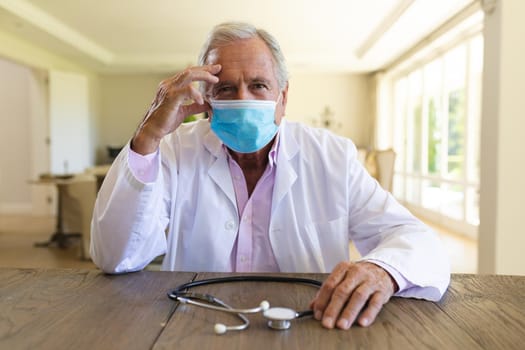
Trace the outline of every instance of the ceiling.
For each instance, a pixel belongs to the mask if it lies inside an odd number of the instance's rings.
[[[279,40],[291,70],[354,72],[374,71],[386,65],[438,27],[453,15],[474,0],[238,0],[209,1],[202,0],[0,0],[0,29],[80,63],[98,72],[161,72],[174,71],[195,63],[201,46],[211,28],[221,22],[231,20],[247,21],[267,30]]]

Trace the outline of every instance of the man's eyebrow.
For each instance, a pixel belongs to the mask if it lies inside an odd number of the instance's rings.
[[[270,80],[266,78],[262,77],[255,77],[251,79],[250,78],[250,82],[255,83],[253,82],[259,83],[261,82],[269,84],[270,82]]]
[[[219,82],[212,85],[211,88],[212,91],[216,91],[218,89],[222,87],[227,86],[233,84],[229,81],[219,81]]]
[[[232,83],[228,81],[220,81],[218,82],[214,84],[213,83],[213,87],[218,87],[226,85],[230,85]]]

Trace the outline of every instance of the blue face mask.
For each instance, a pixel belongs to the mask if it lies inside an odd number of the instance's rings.
[[[211,102],[213,114],[211,122],[211,128],[218,137],[226,146],[234,151],[241,153],[252,153],[261,149],[269,143],[274,137],[278,131],[278,127],[275,123],[275,114],[276,102],[269,100],[217,100]]]

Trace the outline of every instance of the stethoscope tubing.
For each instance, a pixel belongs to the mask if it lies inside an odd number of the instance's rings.
[[[242,282],[269,282],[292,283],[306,284],[318,287],[322,286],[322,282],[313,279],[292,277],[276,276],[248,275],[241,275],[237,276],[232,276],[199,280],[186,283],[178,286],[167,294],[172,299],[176,299],[178,294],[191,288],[206,285],[223,283]]]

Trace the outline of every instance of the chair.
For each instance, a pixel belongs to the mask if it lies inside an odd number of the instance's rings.
[[[366,159],[365,166],[368,171],[378,182],[384,189],[391,192],[393,183],[394,168],[396,155],[395,151],[392,149],[385,150],[373,150],[368,153]]]
[[[85,173],[87,174],[91,174],[95,176],[97,181],[97,191],[99,190],[102,184],[105,177],[111,166],[111,164],[106,164],[104,165],[100,165],[91,167],[86,169]]]
[[[90,257],[89,253],[91,222],[92,215],[97,193],[97,180],[95,176],[90,174],[78,174],[73,177],[69,183],[64,187],[63,195],[62,218],[64,228],[66,232],[79,232],[81,237],[81,258],[86,259]]]
[[[67,248],[70,244],[72,239],[80,238],[80,257],[83,259],[89,259],[90,228],[93,209],[97,193],[97,180],[96,176],[92,174],[82,173],[83,174],[58,175],[44,174],[40,175],[39,179],[29,181],[29,183],[39,185],[54,185],[57,190],[57,196],[56,223],[55,230],[48,240],[43,242],[35,242],[35,247],[47,247],[52,245],[56,245],[61,248]]]
[[[358,147],[357,150],[357,157],[361,164],[365,165],[366,161],[367,151],[365,148]]]

